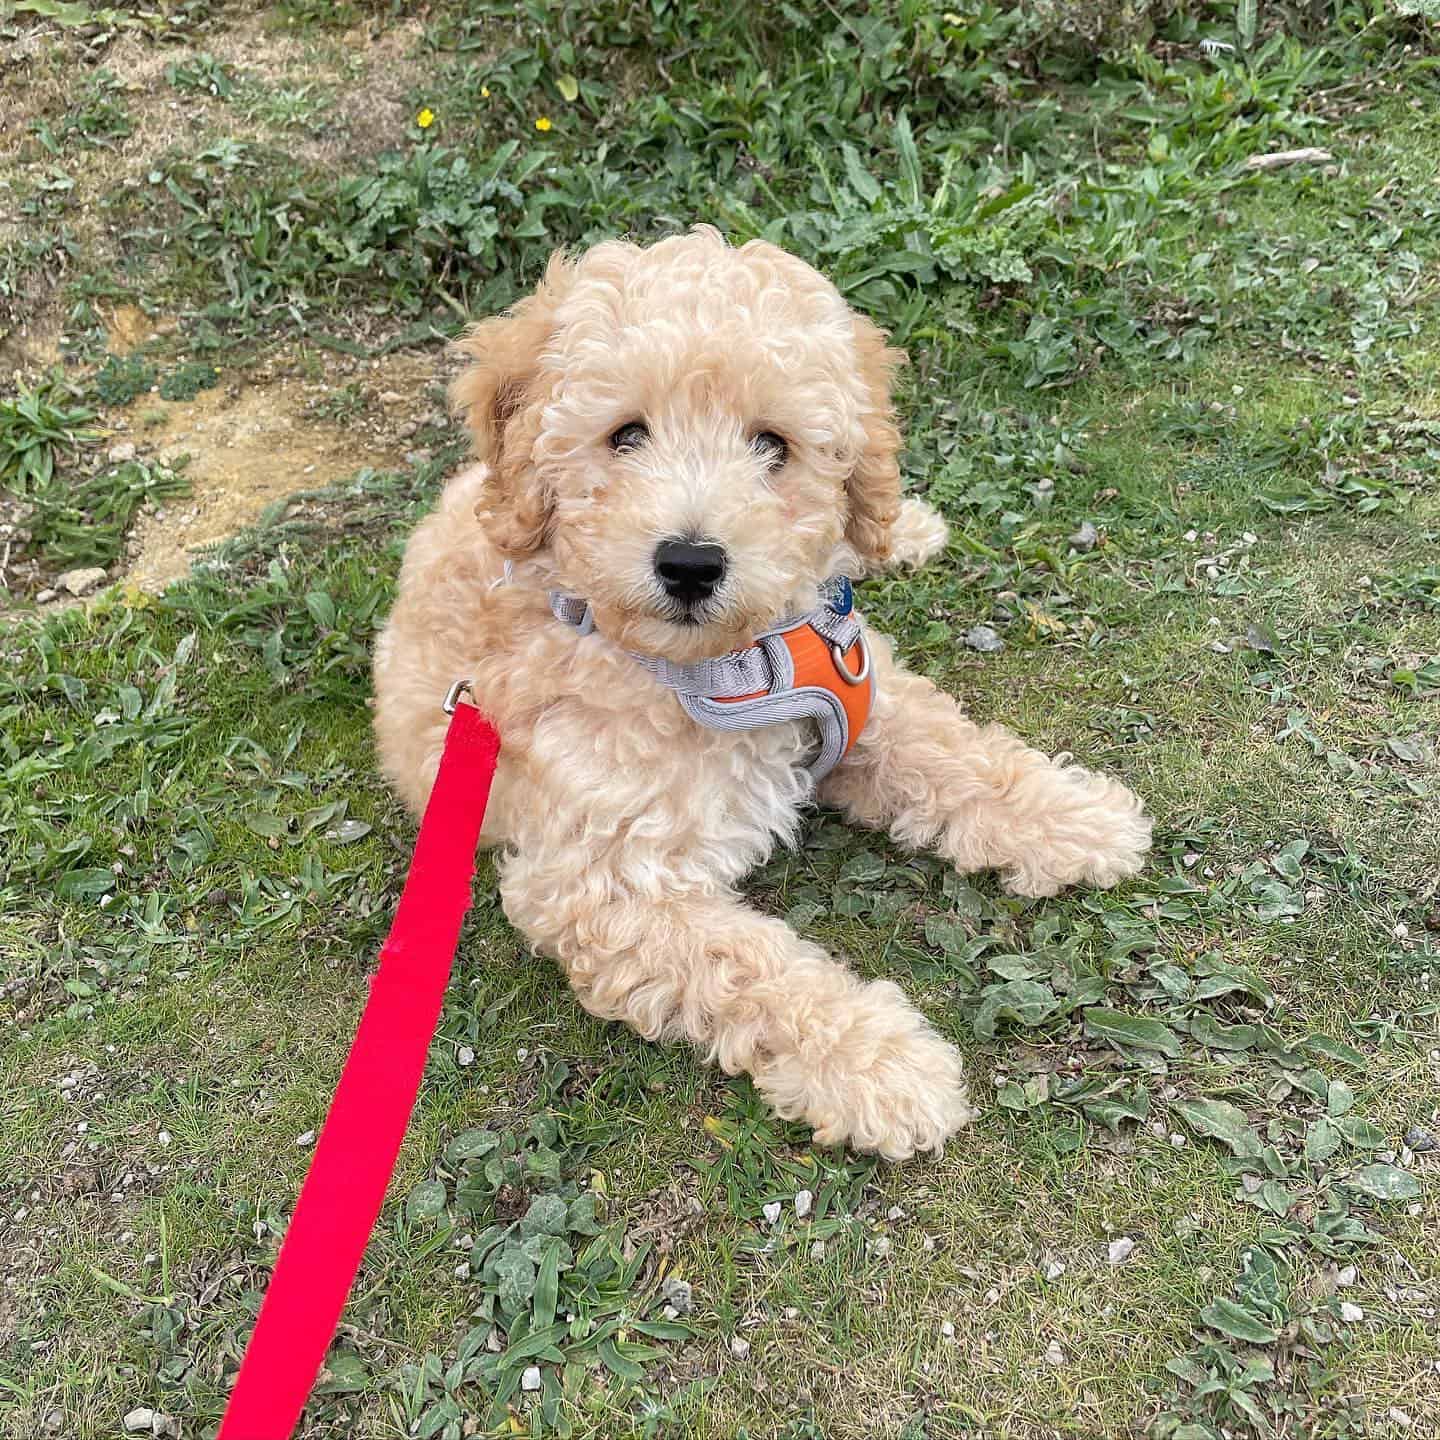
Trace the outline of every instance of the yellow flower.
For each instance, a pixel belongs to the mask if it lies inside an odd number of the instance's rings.
[[[416,118],[416,122],[419,127],[423,129],[427,129],[433,124],[436,117],[434,113],[430,108],[426,107],[419,112]]]
[[[481,97],[486,99],[490,98],[491,93],[488,87],[482,86],[481,92]]]
[[[539,116],[535,122],[536,131],[547,132],[552,128],[552,121],[546,116]]]

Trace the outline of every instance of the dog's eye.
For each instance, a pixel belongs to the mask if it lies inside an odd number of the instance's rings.
[[[638,448],[648,440],[650,433],[647,426],[642,422],[629,422],[618,429],[608,438],[611,449],[617,452],[625,452]]]
[[[750,444],[772,471],[780,468],[787,462],[789,452],[787,442],[775,432],[765,431],[753,437]]]

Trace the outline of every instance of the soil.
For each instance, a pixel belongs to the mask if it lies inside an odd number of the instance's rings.
[[[123,576],[133,588],[156,593],[188,573],[196,554],[252,525],[272,502],[296,493],[332,485],[363,467],[384,468],[401,464],[416,445],[408,428],[442,418],[437,386],[440,363],[435,355],[399,354],[361,369],[368,403],[365,414],[340,422],[316,413],[316,405],[333,387],[283,376],[256,384],[236,383],[201,392],[191,401],[169,403],[147,414],[142,427],[129,434],[118,429],[115,436],[133,439],[139,452],[173,461],[186,454],[191,495],[141,517],[131,533],[130,560]]]

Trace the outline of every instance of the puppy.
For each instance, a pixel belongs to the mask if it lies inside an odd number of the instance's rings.
[[[1050,759],[997,726],[975,726],[952,697],[902,667],[885,637],[861,627],[841,577],[929,558],[945,541],[944,521],[919,501],[901,501],[891,376],[903,356],[814,269],[768,242],[732,247],[707,226],[648,247],[605,242],[576,259],[557,253],[533,296],[471,330],[452,398],[473,434],[479,463],[453,479],[407,546],[396,605],[375,650],[376,728],[383,771],[417,815],[435,777],[447,721],[440,704],[453,680],[465,678],[504,742],[483,838],[496,846],[505,914],[535,947],[558,959],[585,1009],[660,1041],[684,1036],[729,1073],[747,1071],[779,1115],[807,1122],[820,1144],[844,1143],[895,1160],[938,1148],[972,1116],[959,1055],[889,981],[864,982],[778,919],[744,905],[735,888],[817,801],[908,846],[932,849],[963,873],[993,867],[1013,894],[1044,897],[1073,882],[1108,887],[1139,870],[1152,828],[1138,799],[1118,782]]]

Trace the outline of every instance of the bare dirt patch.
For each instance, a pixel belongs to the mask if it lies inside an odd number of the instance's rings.
[[[131,434],[141,451],[172,459],[187,454],[192,495],[140,518],[129,540],[132,558],[124,576],[133,587],[154,593],[187,574],[198,552],[229,538],[257,520],[271,503],[294,493],[334,484],[363,467],[382,468],[402,464],[415,447],[414,429],[439,419],[439,360],[432,354],[397,355],[358,371],[367,403],[364,413],[341,420],[326,417],[321,407],[335,386],[286,376],[202,391],[193,400],[169,404],[148,413]]]

